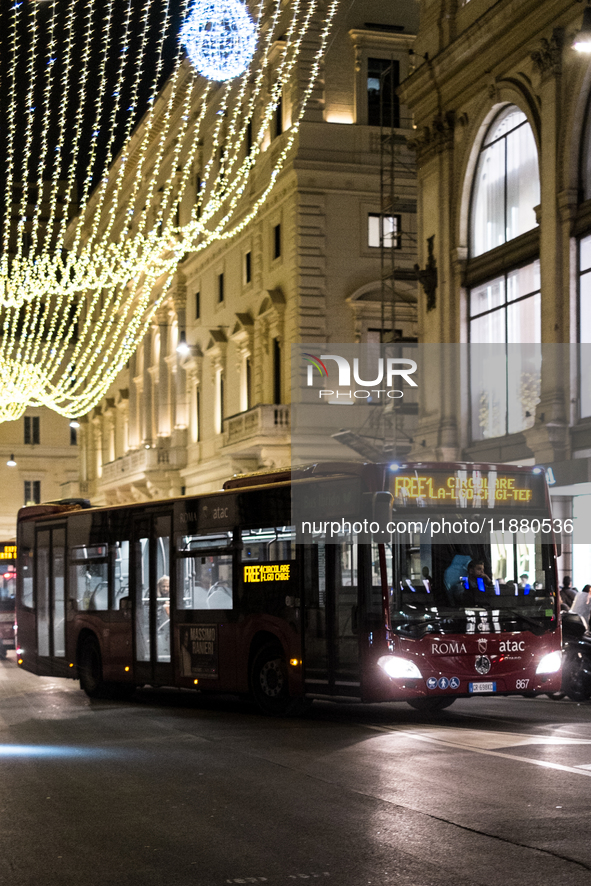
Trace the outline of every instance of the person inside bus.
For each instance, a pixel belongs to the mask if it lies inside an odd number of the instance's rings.
[[[528,573],[524,573],[519,576],[518,588],[525,595],[529,594],[531,590],[531,585]]]
[[[485,592],[487,588],[493,586],[492,580],[485,572],[485,562],[480,559],[472,559],[465,555],[455,555],[451,565],[444,573],[444,580],[450,602],[454,606],[473,605],[478,601],[475,591]],[[459,566],[462,572],[456,571]]]
[[[166,618],[169,618],[170,612],[170,580],[168,575],[164,575],[157,581],[157,602],[159,611],[166,615]]]
[[[484,592],[487,586],[493,586],[493,581],[485,572],[485,564],[483,560],[472,560],[468,565],[468,572],[467,579],[470,587]]]

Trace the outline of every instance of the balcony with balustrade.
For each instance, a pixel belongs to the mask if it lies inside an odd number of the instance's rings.
[[[107,503],[116,503],[120,501],[157,499],[180,495],[182,484],[180,470],[186,466],[187,458],[186,446],[170,446],[170,438],[161,438],[156,445],[133,451],[102,466],[102,474],[97,485],[97,491]]]
[[[263,464],[289,464],[291,443],[291,409],[289,405],[281,404],[260,404],[250,409],[224,419],[223,426],[223,442],[221,452],[235,458],[254,459]]]

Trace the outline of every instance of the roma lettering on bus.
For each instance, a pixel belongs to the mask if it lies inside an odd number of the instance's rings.
[[[431,643],[431,652],[434,654],[461,654],[467,652],[465,644],[457,641],[451,641],[447,642]]]

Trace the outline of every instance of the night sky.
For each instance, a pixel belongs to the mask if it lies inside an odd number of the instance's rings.
[[[68,97],[66,136],[60,178],[66,178],[72,165],[72,141],[76,111],[79,105],[81,61],[85,37],[86,15],[89,6],[93,6],[90,69],[81,140],[76,167],[76,177],[79,183],[84,178],[93,133],[97,131],[97,158],[93,171],[93,185],[97,182],[105,161],[113,96],[120,63],[121,43],[128,7],[132,9],[131,35],[116,130],[115,153],[121,146],[129,111],[132,80],[136,67],[142,25],[141,16],[146,6],[146,0],[114,0],[107,70],[108,79],[100,125],[96,131],[94,102],[98,91],[104,21],[109,5],[107,0],[57,0],[56,60],[53,64],[53,83],[47,156],[44,163],[44,178],[51,178],[58,134],[57,117],[66,92]],[[149,38],[145,55],[137,109],[134,121],[135,126],[145,112],[156,70],[158,42],[165,10],[168,5],[171,17],[164,46],[164,63],[159,82],[160,87],[171,72],[178,45],[178,34],[182,19],[183,0],[152,0],[149,21]],[[43,95],[51,14],[51,0],[41,0],[38,4],[38,51],[34,100],[34,138],[32,148],[28,153],[27,176],[29,181],[37,180],[42,132],[45,128],[43,110]],[[7,172],[7,146],[12,60],[13,9],[18,0],[0,0],[0,149],[2,185]],[[14,181],[22,181],[27,111],[27,97],[30,80],[27,55],[31,43],[28,9],[32,0],[25,0],[20,5],[18,36],[20,46],[17,73],[18,104],[16,117]],[[66,42],[66,16],[73,5],[76,11],[73,62],[66,90],[62,83]]]

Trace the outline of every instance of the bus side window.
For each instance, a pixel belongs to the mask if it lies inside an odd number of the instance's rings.
[[[233,594],[232,557],[231,553],[205,555],[179,558],[178,563],[177,600],[177,608],[188,610],[228,610],[233,608]]]
[[[21,597],[20,601],[21,605],[28,608],[32,608],[34,604],[33,589],[33,552],[35,541],[35,533],[34,524],[25,522],[20,524],[20,541],[18,549],[19,570],[21,577],[20,593]]]
[[[114,574],[113,609],[118,611],[121,607],[121,600],[129,596],[130,592],[129,583],[129,540],[125,540],[115,543]]]
[[[19,556],[21,558],[22,568],[22,606],[32,608],[34,604],[33,589],[33,549],[22,547]]]
[[[78,611],[108,611],[108,568],[107,545],[97,545],[92,547],[83,546],[72,548],[70,566],[70,595],[76,599]]]
[[[242,530],[242,561],[272,562],[294,560],[296,555],[295,538],[295,527],[291,526],[284,527],[256,528]]]

